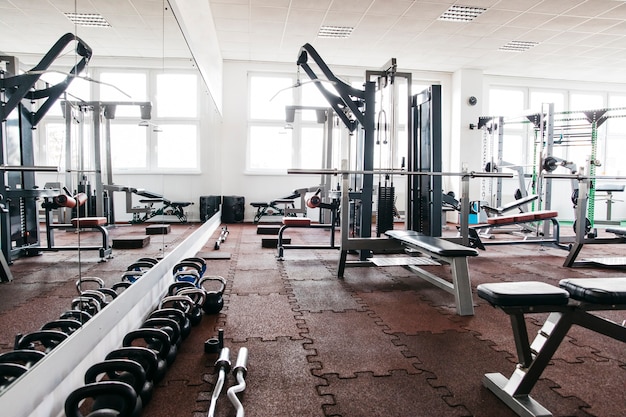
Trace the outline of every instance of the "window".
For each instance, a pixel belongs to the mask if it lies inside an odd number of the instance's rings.
[[[157,136],[157,168],[162,169],[177,169],[184,168],[188,170],[194,170],[198,168],[198,163],[197,140],[198,134],[196,125],[165,125],[163,124],[158,126],[160,131]]]
[[[138,102],[147,101],[147,74],[138,72],[104,72],[100,74],[100,101],[123,102]],[[140,118],[139,106],[133,106],[121,105],[116,108],[115,117],[132,117],[138,119]]]
[[[200,167],[198,160],[199,149],[199,103],[197,91],[197,75],[193,73],[160,73],[145,71],[147,72],[102,72],[102,80],[111,85],[102,84],[100,88],[100,98],[104,101],[130,101],[139,102],[150,101],[153,105],[151,120],[142,121],[139,105],[123,105],[117,106],[115,117],[111,122],[111,157],[114,171],[137,172],[155,171],[180,172],[198,171]],[[123,94],[119,90],[131,96],[132,100]]]
[[[197,76],[194,74],[176,74],[169,73],[165,74],[158,74],[156,78],[156,117],[161,118],[196,118],[198,115]]]
[[[299,102],[302,106],[327,108],[328,104],[314,83],[303,83],[300,88],[292,88],[296,81],[293,77],[252,74],[249,78],[249,119],[247,157],[247,168],[249,172],[276,173],[283,173],[290,168],[319,168],[323,167],[324,133],[323,125],[318,122],[316,111],[309,109],[299,109],[294,112],[293,121],[287,122],[286,107]]]
[[[117,123],[111,125],[111,146],[112,166],[113,170],[128,169],[146,169],[148,166],[148,148],[146,128],[135,124],[125,124]]]

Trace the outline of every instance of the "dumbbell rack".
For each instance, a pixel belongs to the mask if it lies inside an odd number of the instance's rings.
[[[74,333],[11,386],[0,398],[0,407],[3,411],[3,415],[39,417],[61,416],[63,412],[63,402],[73,390],[84,384],[83,377],[88,368],[105,357],[107,353],[121,345],[125,334],[138,327],[149,313],[156,308],[171,282],[172,269],[181,259],[195,255],[208,241],[220,225],[221,214],[217,214],[206,222],[197,230],[119,296],[123,301],[115,304],[116,308],[104,309],[90,320],[78,331]]]

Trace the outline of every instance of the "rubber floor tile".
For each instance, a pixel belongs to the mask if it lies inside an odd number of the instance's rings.
[[[451,394],[443,387],[434,388],[427,383],[428,373],[410,374],[404,371],[393,371],[387,376],[376,376],[371,373],[359,373],[353,378],[340,378],[335,375],[326,376],[328,386],[320,387],[320,391],[325,394],[332,394],[336,401],[336,405],[326,406],[325,411],[327,416],[355,417],[417,416],[470,416],[469,412],[462,406],[451,407],[442,399]]]
[[[370,309],[379,317],[384,325],[388,327],[390,333],[396,333],[415,334],[419,332],[427,331],[435,333],[453,329],[460,330],[462,324],[449,319],[453,316],[433,312],[433,308],[430,306],[421,298],[419,293],[412,291],[394,291],[392,292],[360,293],[356,294],[365,304]]]
[[[561,388],[554,388],[559,394],[565,397],[575,396],[588,404],[593,404],[589,408],[585,407],[584,411],[597,416],[614,416],[623,415],[626,411],[626,386],[617,382],[626,380],[626,368],[618,366],[614,360],[598,361],[588,358],[583,358],[583,362],[574,364],[555,359],[552,365],[547,368],[542,376],[551,380]],[[560,411],[558,407],[551,408],[547,407],[552,412],[567,413],[567,410]],[[610,401],[605,400],[610,397]]]
[[[346,268],[345,271],[343,280],[352,291],[359,292],[384,291],[391,291],[397,289],[399,284],[396,279],[387,275],[383,270],[384,268],[371,267],[371,268],[356,267]]]
[[[396,346],[393,342],[395,337],[385,333],[383,328],[376,323],[376,319],[366,312],[347,311],[342,313],[325,312],[319,313],[312,313],[304,312],[302,316],[309,331],[308,336],[313,341],[309,347],[316,350],[316,356],[309,359],[320,363],[321,367],[316,373],[317,375],[332,374],[337,374],[341,377],[352,377],[358,372],[371,372],[375,375],[389,375],[390,371],[403,369],[410,373],[417,372],[414,366],[415,359],[408,359],[403,353],[403,347]]]
[[[248,372],[246,378],[246,390],[238,396],[244,408],[246,417],[265,417],[269,416],[292,417],[324,417],[323,406],[332,402],[332,397],[318,394],[316,387],[325,383],[324,379],[315,376],[310,372],[313,366],[305,358],[313,352],[305,348],[302,341],[295,341],[280,337],[273,341],[263,341],[257,338],[252,338],[243,342],[232,342],[227,339],[225,345],[231,349],[231,363],[235,363],[238,351],[244,345],[249,351]],[[221,397],[217,407],[216,417],[235,416],[235,411],[232,405]],[[228,388],[237,382],[231,372],[221,393],[224,397]],[[213,385],[217,379],[216,374],[206,376]],[[206,401],[203,407],[207,410],[210,402]]]
[[[147,405],[143,408],[142,416],[190,416],[198,407],[197,401],[196,386],[193,390],[189,390],[187,386],[187,381],[181,380],[172,380],[165,384],[161,384],[157,388],[159,395],[154,395]],[[206,384],[208,389],[210,384]]]
[[[249,270],[257,270],[261,269],[276,270],[277,268],[276,262],[278,262],[275,257],[271,254],[259,254],[255,256],[242,256],[238,257],[237,262],[237,269],[242,270],[246,269]]]
[[[347,291],[344,284],[338,280],[325,280],[297,281],[291,281],[291,288],[295,298],[298,310],[313,312],[328,311],[328,310],[338,312],[349,310],[362,310],[363,306],[358,301],[351,292]]]
[[[497,352],[467,332],[457,332],[451,331],[440,334],[423,333],[415,336],[399,335],[397,343],[405,345],[408,354],[414,354],[421,362],[420,368],[433,373],[438,378],[428,381],[434,386],[444,386],[451,392],[452,396],[446,399],[452,405],[458,404],[463,405],[474,415],[500,417],[516,415],[481,384],[484,373],[500,372],[508,378],[515,368],[506,352]],[[550,389],[551,383],[541,379],[535,389],[542,391],[546,398],[545,406],[549,409],[553,405],[558,404],[565,413],[558,415],[581,415],[580,407],[586,405],[577,398],[564,398]]]
[[[335,273],[324,265],[324,264],[317,259],[295,260],[289,259],[282,262],[282,264],[289,280],[337,280]]]
[[[262,269],[260,270],[238,270],[235,275],[230,291],[239,295],[258,294],[285,293],[284,284],[279,271],[275,269],[269,270]]]
[[[291,296],[279,294],[271,294],[264,296],[254,295],[240,296],[236,294],[230,294],[228,305],[222,312],[226,315],[226,323],[228,327],[228,336],[237,342],[252,337],[257,337],[266,340],[273,340],[281,336],[290,337],[296,339],[301,339],[300,320],[295,317],[297,313],[292,310],[293,306]]]

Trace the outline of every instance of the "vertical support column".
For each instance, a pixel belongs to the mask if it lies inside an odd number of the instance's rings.
[[[362,126],[364,131],[363,158],[363,171],[372,171],[374,167],[375,126],[376,105],[375,107],[375,82],[365,82],[365,100],[364,125]],[[371,237],[372,233],[373,176],[373,174],[364,174],[362,178],[361,203],[360,212],[360,237],[365,238]],[[359,260],[363,261],[367,260],[371,255],[371,251],[363,248],[360,252]]]

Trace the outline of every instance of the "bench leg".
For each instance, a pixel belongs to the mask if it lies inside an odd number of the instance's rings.
[[[516,337],[516,344],[525,344],[525,346],[516,346],[518,351],[526,352],[530,350],[537,352],[532,362],[525,366],[523,362],[519,364],[509,379],[498,373],[484,374],[483,385],[490,390],[502,401],[520,416],[553,416],[550,412],[533,399],[529,394],[547,366],[572,325],[574,316],[570,313],[553,312],[549,316],[530,347],[526,345],[529,339],[524,338],[520,339]],[[520,361],[528,360],[521,355]],[[514,332],[518,330],[514,328]]]
[[[108,231],[104,226],[99,226],[95,228],[97,228],[102,235],[102,246],[99,251],[99,255],[103,263],[106,258],[112,258],[112,250],[111,246],[109,242],[109,236]]]
[[[277,258],[280,262],[284,260],[284,255],[283,236],[284,230],[289,226],[285,225],[284,225],[279,229],[277,245],[278,253]]]
[[[340,258],[338,268],[337,277],[339,278],[343,278],[344,276],[345,269],[347,260],[347,255],[348,251],[346,250],[341,249],[340,254]]]
[[[474,309],[472,296],[471,285],[468,266],[468,262],[466,257],[456,257],[451,260],[452,277],[457,314],[462,316],[467,315],[474,315]]]

